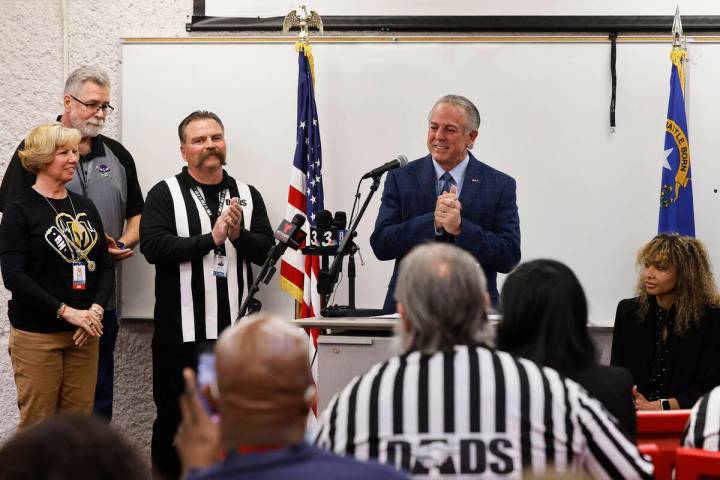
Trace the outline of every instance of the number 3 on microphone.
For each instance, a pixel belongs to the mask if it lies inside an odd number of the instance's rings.
[[[323,240],[322,247],[329,247],[334,245],[334,242],[332,236],[332,232],[331,230],[327,230],[323,232]]]
[[[316,228],[312,228],[310,232],[310,244],[312,247],[316,247],[319,245],[318,238],[318,233]]]

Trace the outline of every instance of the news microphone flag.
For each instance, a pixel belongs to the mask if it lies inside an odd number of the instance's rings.
[[[322,157],[319,124],[314,94],[314,63],[310,46],[299,41],[296,45],[299,67],[297,105],[296,144],[288,193],[288,203],[286,217],[291,218],[298,213],[305,215],[307,219],[304,229],[309,232],[310,227],[316,227],[316,214],[324,208],[322,174]],[[297,300],[296,318],[306,318],[320,315],[321,300],[316,288],[320,265],[318,256],[304,256],[301,251],[289,250],[282,256],[280,282],[282,288]],[[312,347],[317,348],[318,329],[311,329]]]
[[[684,48],[674,47],[670,54],[671,62],[670,91],[665,133],[664,154],[660,198],[658,233],[675,233],[695,237],[693,199],[691,169],[691,158],[684,95],[684,65],[687,53]]]

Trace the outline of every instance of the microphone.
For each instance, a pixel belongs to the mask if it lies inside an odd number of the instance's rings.
[[[394,160],[388,162],[383,165],[372,170],[361,177],[361,180],[380,176],[386,172],[394,169],[404,167],[408,162],[408,158],[404,155],[398,155]]]
[[[347,226],[347,219],[346,212],[340,211],[336,211],[333,219],[333,223],[335,227],[339,230],[345,230]]]
[[[344,239],[345,235],[347,232],[347,219],[346,212],[340,211],[336,211],[333,220],[333,225],[337,232],[338,246]]]
[[[327,230],[331,229],[333,225],[333,217],[331,212],[327,210],[322,210],[317,213],[315,219],[316,225],[318,229]]]
[[[259,304],[259,302],[252,297],[259,291],[261,281],[268,284],[276,270],[275,265],[288,247],[297,250],[304,241],[306,234],[302,228],[306,220],[304,215],[300,214],[296,214],[291,221],[283,220],[272,236],[279,241],[269,251],[265,261],[256,279],[248,289],[248,294],[242,304],[239,311],[238,318],[245,316],[249,309],[251,304]],[[251,311],[256,311],[260,309],[257,308]]]
[[[291,222],[283,220],[274,233],[274,238],[278,240],[277,244],[273,246],[268,254],[268,258],[273,265],[280,258],[288,247],[297,250],[305,239],[306,234],[302,228],[306,220],[304,216],[298,213],[293,218]]]

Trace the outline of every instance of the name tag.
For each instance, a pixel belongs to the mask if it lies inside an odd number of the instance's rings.
[[[224,255],[216,253],[214,259],[213,274],[217,277],[223,278],[227,277],[228,268],[227,257]]]
[[[86,290],[86,265],[82,262],[74,262],[72,266],[73,270],[73,283],[72,288],[75,290]]]

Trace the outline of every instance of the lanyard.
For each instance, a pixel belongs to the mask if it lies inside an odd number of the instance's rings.
[[[195,195],[198,199],[212,223],[213,221],[212,217],[212,213],[207,204],[200,190],[197,186],[193,186],[191,190]],[[217,215],[218,217],[222,213],[224,205],[227,189],[223,189],[219,194],[219,203]]]
[[[210,210],[204,197],[197,185],[194,185],[191,190],[197,198],[203,207],[211,222],[211,227],[213,227],[214,223],[211,210]],[[227,189],[223,188],[219,194],[219,203],[217,215],[219,217],[223,210]],[[215,253],[225,255],[225,248],[223,244],[215,248]]]

